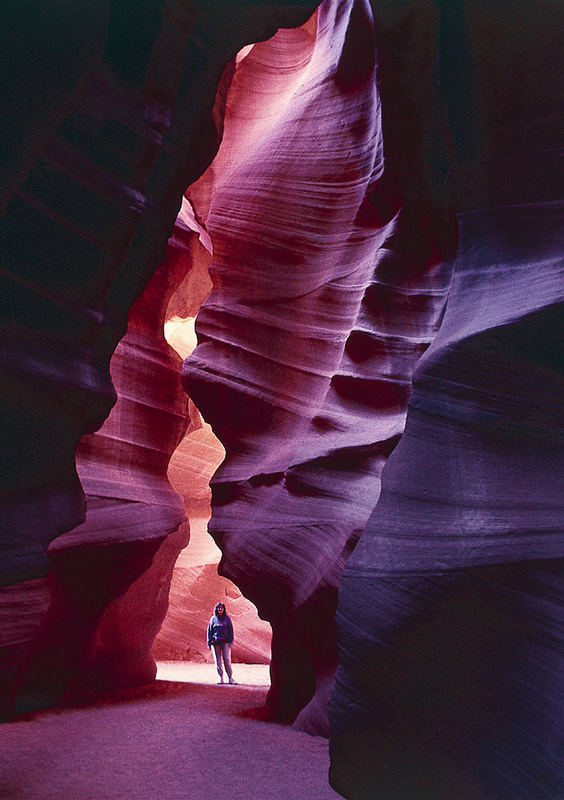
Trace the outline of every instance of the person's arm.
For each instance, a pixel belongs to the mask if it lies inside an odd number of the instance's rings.
[[[211,647],[213,632],[213,618],[210,618],[207,629],[207,647]]]
[[[232,643],[234,638],[234,634],[232,622],[230,617],[229,616],[227,620],[228,626],[228,637],[227,639],[228,643]]]

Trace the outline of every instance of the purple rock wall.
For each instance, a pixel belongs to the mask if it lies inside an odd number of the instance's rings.
[[[457,161],[447,184],[459,213],[460,240],[444,319],[436,337],[416,366],[404,435],[382,472],[382,494],[343,576],[337,619],[341,658],[331,709],[332,785],[346,798],[437,800],[455,796],[466,799],[559,798],[564,794],[562,699],[564,695],[562,483],[563,383],[560,338],[563,290],[562,141],[551,121],[562,115],[562,100],[550,74],[562,68],[563,7],[545,3],[539,16],[535,4],[491,6],[470,2],[442,6],[440,33],[435,45]],[[389,71],[418,86],[419,77],[413,72],[423,51],[391,51],[391,11],[373,4]]]
[[[386,162],[371,13],[365,3],[326,0],[307,24],[255,46],[238,64],[227,97],[223,142],[212,166],[187,193],[200,220],[204,222],[214,248],[210,271],[214,286],[197,319],[198,345],[182,371],[186,388],[226,448],[226,458],[213,479],[211,530],[224,554],[219,568],[249,596],[273,626],[270,710],[275,717],[293,721],[306,730],[327,732],[327,702],[337,658],[333,621],[342,566],[377,500],[381,467],[402,433],[412,368],[440,324],[449,282],[449,261],[456,239],[455,220],[443,198],[431,194],[437,171],[421,161],[414,134],[434,133],[439,153],[443,129],[431,58],[418,66],[428,83],[401,111],[413,132],[402,135],[401,159]],[[416,175],[418,195],[407,183]]]

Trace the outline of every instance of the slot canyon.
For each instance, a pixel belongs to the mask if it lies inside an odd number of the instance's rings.
[[[45,0],[40,4],[8,0],[3,7],[0,323],[0,715],[6,723],[43,710],[95,702],[111,689],[152,684],[158,660],[203,661],[207,656],[203,631],[214,602],[223,596],[236,623],[235,662],[270,665],[270,685],[261,717],[329,741],[329,786],[349,800],[564,800],[564,555],[562,301],[564,290],[563,117],[564,5],[558,0],[343,0],[276,2],[221,0]]]

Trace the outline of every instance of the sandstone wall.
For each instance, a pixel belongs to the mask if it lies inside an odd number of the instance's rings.
[[[449,260],[456,242],[455,220],[436,188],[441,170],[425,163],[414,143],[433,134],[439,155],[446,159],[440,103],[432,80],[433,56],[419,65],[423,87],[402,107],[404,131],[394,147],[402,156],[387,162],[371,11],[364,3],[326,0],[304,27],[278,32],[271,40],[255,45],[238,63],[227,97],[223,141],[211,168],[186,192],[200,221],[204,223],[214,249],[209,271],[215,286],[197,318],[198,346],[183,368],[184,385],[226,448],[226,457],[213,479],[211,530],[222,551],[221,572],[233,580],[273,626],[270,709],[276,717],[291,720],[306,730],[327,732],[327,702],[337,658],[333,618],[342,567],[378,498],[380,469],[402,433],[412,368],[440,324],[449,282]],[[431,35],[426,30],[412,34],[417,38]]]
[[[270,715],[328,734],[327,706],[339,652],[340,663],[331,704],[332,783],[347,798],[450,800],[453,785],[463,800],[561,798],[562,597],[561,412],[562,202],[560,125],[563,13],[561,3],[331,0],[312,4],[144,3],[131,13],[120,3],[64,6],[48,0],[38,13],[7,3],[6,165],[2,173],[1,367],[2,519],[0,612],[5,693],[19,692],[18,708],[33,708],[153,675],[150,645],[164,616],[173,563],[189,534],[182,522],[190,502],[190,469],[178,461],[188,499],[184,504],[168,483],[169,460],[187,425],[199,424],[178,384],[179,361],[161,338],[164,319],[195,305],[198,240],[210,250],[213,288],[198,317],[198,347],[182,368],[182,383],[225,447],[225,459],[213,478],[213,534],[222,551],[221,573],[235,582],[273,627]],[[89,496],[88,516],[74,461],[78,443],[80,475]],[[201,508],[200,488],[194,485],[193,511]]]
[[[84,495],[75,471],[74,454],[80,438],[101,426],[116,398],[109,371],[110,356],[127,329],[127,312],[161,262],[186,186],[201,174],[216,152],[221,130],[221,95],[213,107],[224,68],[242,46],[273,34],[280,24],[301,24],[311,13],[315,4],[234,7],[227,2],[146,2],[133,9],[118,2],[67,5],[49,0],[38,9],[10,1],[2,7],[6,44],[1,86],[7,103],[3,131],[7,157],[2,184],[2,348],[1,413],[2,533],[3,620],[18,606],[26,618],[21,625],[6,623],[2,631],[6,694],[23,673],[31,650],[44,652],[51,628],[59,630],[56,647],[70,648],[78,623],[68,624],[65,616],[83,590],[96,600],[83,599],[90,620],[76,649],[75,667],[89,659],[104,604],[112,603],[149,568],[161,539],[177,526],[184,513],[175,495],[154,479],[155,467],[149,467],[150,492],[134,509],[146,519],[117,535],[116,549],[106,543],[106,503],[90,505],[97,519],[86,523],[90,531],[102,530],[100,559],[85,585],[71,562],[81,548],[58,543],[46,554],[51,541],[84,522]],[[34,677],[26,678],[25,706],[45,705],[62,695],[66,678],[34,690]],[[168,430],[154,452],[161,465],[174,433]],[[72,585],[59,586],[59,571],[70,572]],[[140,550],[131,563],[123,555],[129,544]],[[119,505],[129,498],[118,491],[113,497]],[[39,657],[35,656],[34,676],[42,673]],[[126,460],[127,442],[117,448]],[[154,363],[169,359],[160,353]],[[146,443],[144,431],[138,445]]]
[[[560,798],[564,792],[561,713],[563,669],[562,408],[562,366],[558,331],[562,326],[562,129],[553,122],[562,116],[562,94],[551,76],[562,71],[564,18],[560,4],[408,3],[397,9],[373,2],[382,74],[395,77],[406,93],[420,86],[419,61],[434,51],[452,133],[455,161],[447,184],[458,211],[460,239],[445,316],[438,333],[416,366],[404,435],[383,470],[381,497],[343,574],[337,620],[341,659],[331,709],[332,784],[344,797],[433,800],[457,797],[473,800],[509,798]],[[394,46],[405,29],[441,11],[437,37],[407,51]],[[399,95],[387,97],[393,113]],[[431,156],[429,140],[418,143]],[[388,108],[383,94],[383,119]]]

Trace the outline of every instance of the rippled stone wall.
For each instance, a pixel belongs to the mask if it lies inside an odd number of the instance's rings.
[[[270,714],[313,732],[329,733],[327,711],[339,650],[340,662],[331,703],[331,781],[344,797],[422,800],[478,800],[561,798],[562,596],[562,366],[559,358],[562,321],[562,143],[560,137],[563,10],[560,2],[325,0],[312,17],[316,3],[146,2],[132,10],[117,2],[64,6],[50,0],[35,14],[8,3],[4,143],[1,292],[2,640],[4,686],[9,695],[19,683],[20,709],[41,706],[109,685],[147,679],[155,669],[148,649],[164,614],[173,561],[187,539],[182,503],[167,481],[168,461],[187,425],[199,424],[178,386],[179,361],[162,339],[162,324],[178,302],[171,293],[194,269],[194,228],[210,252],[213,288],[198,317],[198,347],[182,368],[182,383],[220,439],[227,453],[213,480],[213,534],[223,553],[221,572],[237,584],[274,628]],[[81,487],[74,464],[78,442]]]
[[[22,624],[3,624],[4,692],[9,695],[15,682],[26,683],[24,708],[55,702],[76,679],[93,651],[103,607],[119,598],[151,565],[161,539],[177,527],[183,516],[181,502],[153,476],[160,471],[175,433],[169,429],[153,451],[161,467],[149,466],[144,498],[112,491],[110,501],[92,501],[86,530],[101,531],[102,544],[91,561],[86,547],[81,564],[72,565],[80,547],[49,544],[85,520],[84,495],[76,474],[74,454],[82,435],[100,427],[116,399],[109,372],[110,356],[127,329],[127,312],[163,259],[185,187],[201,174],[215,154],[221,135],[223,71],[242,46],[273,34],[280,24],[301,24],[316,4],[234,7],[228,2],[148,2],[134,8],[117,2],[64,5],[51,0],[37,10],[11,2],[4,5],[6,40],[2,85],[6,102],[2,128],[7,158],[2,174],[2,263],[0,295],[2,304],[1,457],[2,477],[2,617],[10,620],[15,607],[23,615]],[[122,377],[140,377],[153,357],[155,381],[164,375],[171,357],[154,345],[145,361],[143,333],[132,329],[116,360],[137,348],[136,368]],[[110,444],[105,432],[96,440],[105,451],[115,450],[125,466],[129,444],[138,458],[152,438],[122,418],[109,424],[125,441]],[[145,520],[115,533],[115,547],[107,541],[108,516],[126,499]],[[42,671],[40,654],[57,663],[56,649],[73,653],[71,674],[36,685]],[[108,478],[99,479],[82,463],[92,493],[107,492]],[[79,641],[74,639],[81,607],[89,621]],[[128,398],[139,426],[142,405],[136,397]],[[51,629],[57,628],[57,645],[48,646]],[[32,672],[25,678],[25,663],[34,661]],[[124,554],[132,548],[139,551],[130,561]],[[46,665],[46,673],[57,674],[56,667]]]
[[[437,3],[438,35],[408,51],[393,46],[403,30],[433,11],[434,4],[406,3],[401,10],[373,2],[383,74],[395,75],[405,90],[419,85],[418,62],[434,51],[448,110],[454,160],[447,186],[458,212],[460,238],[445,316],[433,342],[416,366],[404,435],[383,470],[381,496],[343,575],[337,619],[341,658],[331,709],[332,784],[347,798],[446,800],[454,795],[470,800],[559,797],[564,793],[561,710],[564,670],[562,495],[563,381],[558,330],[562,328],[563,185],[561,128],[553,123],[562,116],[562,96],[551,75],[562,71],[564,16],[559,4]]]
[[[381,469],[403,430],[412,368],[439,327],[450,279],[450,260],[456,241],[456,223],[445,199],[436,190],[441,170],[423,161],[418,141],[425,135],[434,135],[438,154],[447,160],[440,100],[431,79],[434,68],[433,54],[419,65],[422,88],[397,110],[406,129],[388,160],[377,76],[375,33],[369,7],[362,3],[327,0],[303,27],[279,32],[240,57],[227,95],[223,141],[212,166],[186,193],[214,245],[210,271],[214,286],[197,319],[198,346],[183,368],[184,385],[226,448],[226,458],[212,480],[212,532],[223,552],[221,571],[243,589],[273,626],[271,712],[306,729],[327,732],[327,702],[337,658],[334,615],[342,566],[378,499]]]

